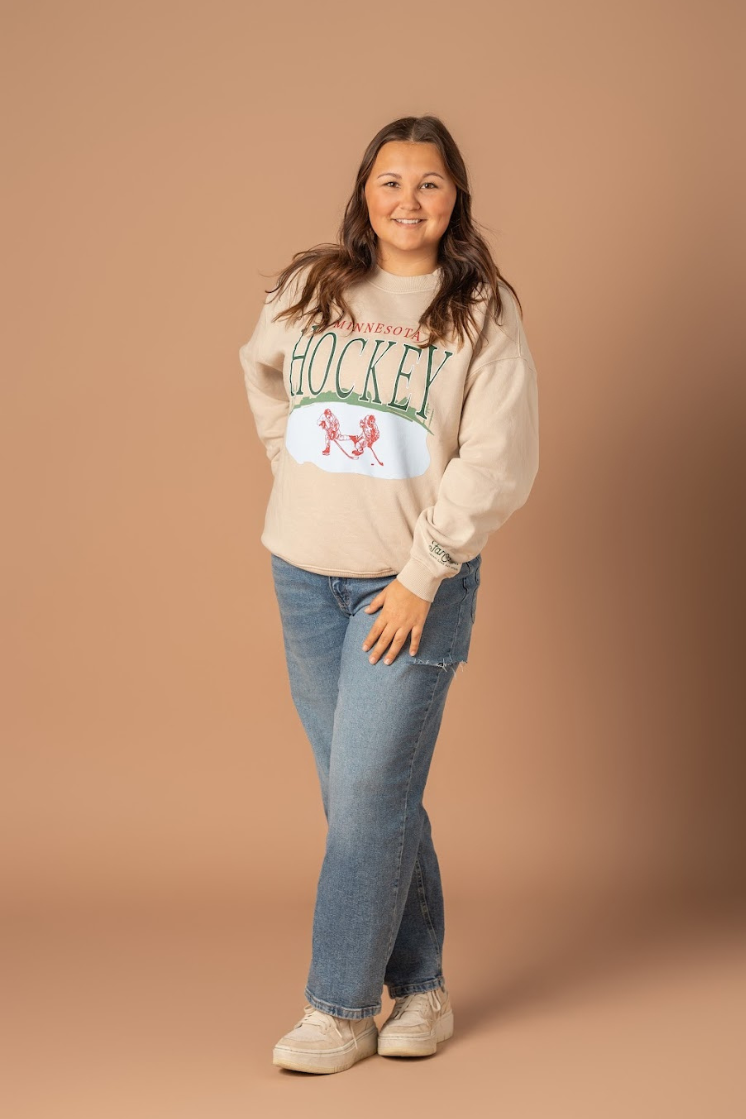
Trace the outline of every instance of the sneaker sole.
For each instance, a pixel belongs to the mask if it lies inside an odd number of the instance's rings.
[[[377,1052],[378,1029],[367,1032],[358,1038],[357,1048],[353,1040],[336,1049],[317,1052],[296,1050],[288,1046],[276,1045],[273,1051],[273,1065],[296,1071],[324,1074],[329,1074],[346,1070],[360,1060],[373,1055]]]
[[[449,1012],[436,1022],[434,1033],[427,1037],[412,1038],[402,1034],[398,1036],[384,1027],[379,1035],[377,1049],[378,1055],[391,1056],[422,1056],[431,1054],[436,1051],[438,1043],[447,1040],[452,1036],[454,1027],[453,1012]]]

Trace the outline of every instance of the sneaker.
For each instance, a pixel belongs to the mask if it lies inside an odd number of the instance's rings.
[[[292,1030],[280,1039],[273,1049],[273,1064],[288,1069],[313,1073],[332,1073],[346,1070],[359,1060],[376,1053],[378,1028],[373,1016],[356,1019],[338,1017],[321,1011],[310,1004],[305,1004],[303,1018],[298,1021]]]
[[[434,989],[423,992],[417,992],[396,998],[393,1010],[379,1030],[377,1054],[393,1056],[418,1056],[435,1053],[438,1043],[451,1037],[453,1032],[453,1013],[448,992],[441,989]]]

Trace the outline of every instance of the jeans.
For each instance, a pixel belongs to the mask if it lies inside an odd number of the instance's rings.
[[[449,688],[460,662],[467,660],[476,610],[482,555],[462,564],[459,574],[444,578],[428,611],[416,657],[409,656],[410,633],[392,664],[384,664],[385,651],[374,665],[362,645],[380,612],[365,613],[364,608],[395,576],[368,578],[322,575],[304,570],[270,552],[275,593],[279,605],[291,695],[313,751],[327,824],[326,846],[318,882],[313,921],[312,956],[305,994],[309,1004],[338,1017],[359,1018],[379,1013],[384,982],[392,998],[443,986],[444,905],[440,873],[428,816],[422,798]]]

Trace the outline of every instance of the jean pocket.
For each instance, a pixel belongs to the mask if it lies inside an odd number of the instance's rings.
[[[463,565],[459,574],[444,579],[440,585],[426,617],[417,654],[407,657],[408,663],[415,665],[427,665],[443,668],[467,661],[469,652],[474,615],[473,603],[476,583],[476,569],[479,565],[473,560]]]
[[[474,585],[471,591],[471,609],[472,623],[475,623],[476,619],[476,608],[481,575],[481,563],[476,566],[474,573],[475,579]]]
[[[468,603],[472,626],[476,620],[476,605],[481,575],[481,553],[462,565],[460,576]]]

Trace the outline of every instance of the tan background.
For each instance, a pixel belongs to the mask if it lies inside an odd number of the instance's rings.
[[[743,634],[744,168],[742,160],[744,13],[736,2],[339,5],[129,3],[3,4],[5,338],[2,411],[4,466],[2,888],[7,1115],[167,1117],[358,1113],[417,1105],[433,1115],[532,1117],[742,1116],[746,1099],[734,1067],[745,1007]],[[432,1060],[366,1060],[342,1076],[313,1078],[272,1068],[271,1045],[301,1016],[315,882],[323,850],[324,820],[309,748],[291,703],[268,556],[259,539],[272,474],[253,428],[238,359],[272,277],[299,248],[334,238],[365,144],[391,118],[430,112],[440,115],[461,146],[472,176],[475,208],[502,271],[517,288],[540,381],[541,466],[530,501],[488,543],[470,661],[454,681],[426,795],[447,893],[446,975],[453,993],[457,1032]]]

